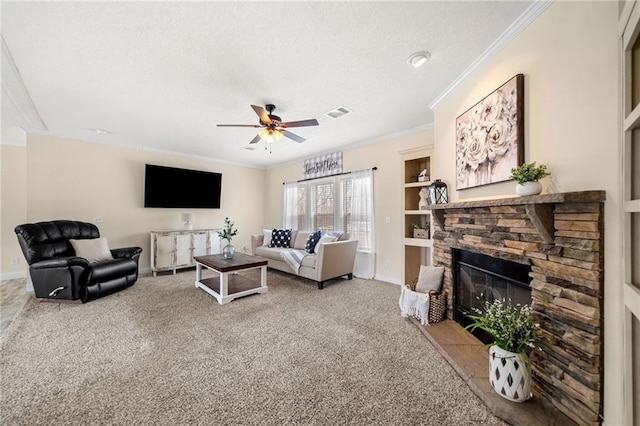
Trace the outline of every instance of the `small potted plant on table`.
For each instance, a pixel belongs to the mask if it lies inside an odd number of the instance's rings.
[[[511,169],[511,178],[517,181],[515,193],[520,196],[536,195],[542,193],[542,186],[539,180],[550,175],[545,165],[536,166],[536,162],[531,163],[525,163],[520,166]]]
[[[233,259],[235,253],[235,249],[231,242],[232,238],[237,234],[237,229],[234,229],[234,222],[230,221],[229,217],[225,217],[224,226],[220,235],[220,240],[227,240],[227,244],[222,250],[223,258],[228,260]]]
[[[473,322],[465,328],[472,332],[476,329],[483,330],[491,336],[493,342],[488,344],[489,348],[489,379],[496,392],[503,397],[514,402],[523,402],[530,398],[531,374],[530,360],[526,350],[536,346],[538,340],[536,331],[539,326],[535,321],[528,306],[512,305],[496,300],[492,303],[486,302],[484,310],[474,309],[478,315],[468,315]]]

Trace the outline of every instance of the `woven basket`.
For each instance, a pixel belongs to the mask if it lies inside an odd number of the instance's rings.
[[[447,301],[447,292],[443,291],[437,292],[433,290],[429,292],[429,304],[428,323],[434,323],[441,322],[444,318],[446,309]],[[411,284],[406,286],[414,292],[417,283],[417,279]]]
[[[429,296],[429,302],[428,323],[436,323],[442,321],[444,318],[446,308],[447,300],[447,292],[445,291],[438,292],[434,291],[430,291]]]

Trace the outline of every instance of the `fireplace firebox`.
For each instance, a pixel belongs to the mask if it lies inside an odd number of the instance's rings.
[[[529,274],[531,270],[530,265],[518,263],[464,250],[457,250],[453,251],[454,269],[454,319],[462,325],[466,326],[471,323],[469,315],[477,313],[476,309],[483,309],[486,302],[492,302],[496,299],[511,305],[530,305],[532,300]],[[480,340],[487,344],[491,341],[488,335],[480,330],[476,330],[474,334]]]

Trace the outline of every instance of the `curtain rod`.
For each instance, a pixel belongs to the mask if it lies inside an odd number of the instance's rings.
[[[319,179],[327,178],[337,176],[354,173],[354,171],[350,172],[345,172],[332,175],[319,177],[313,178],[302,179],[294,182],[298,183]],[[370,169],[374,171],[378,169],[376,166],[375,166]],[[283,186],[284,185],[288,182],[283,182]],[[364,170],[368,170],[366,169],[361,169]]]

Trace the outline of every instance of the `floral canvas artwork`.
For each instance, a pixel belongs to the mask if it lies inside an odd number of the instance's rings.
[[[457,118],[456,123],[456,181],[458,190],[509,180],[511,168],[515,167],[522,163],[524,149],[523,145],[524,127],[524,78],[523,74],[518,74]]]

